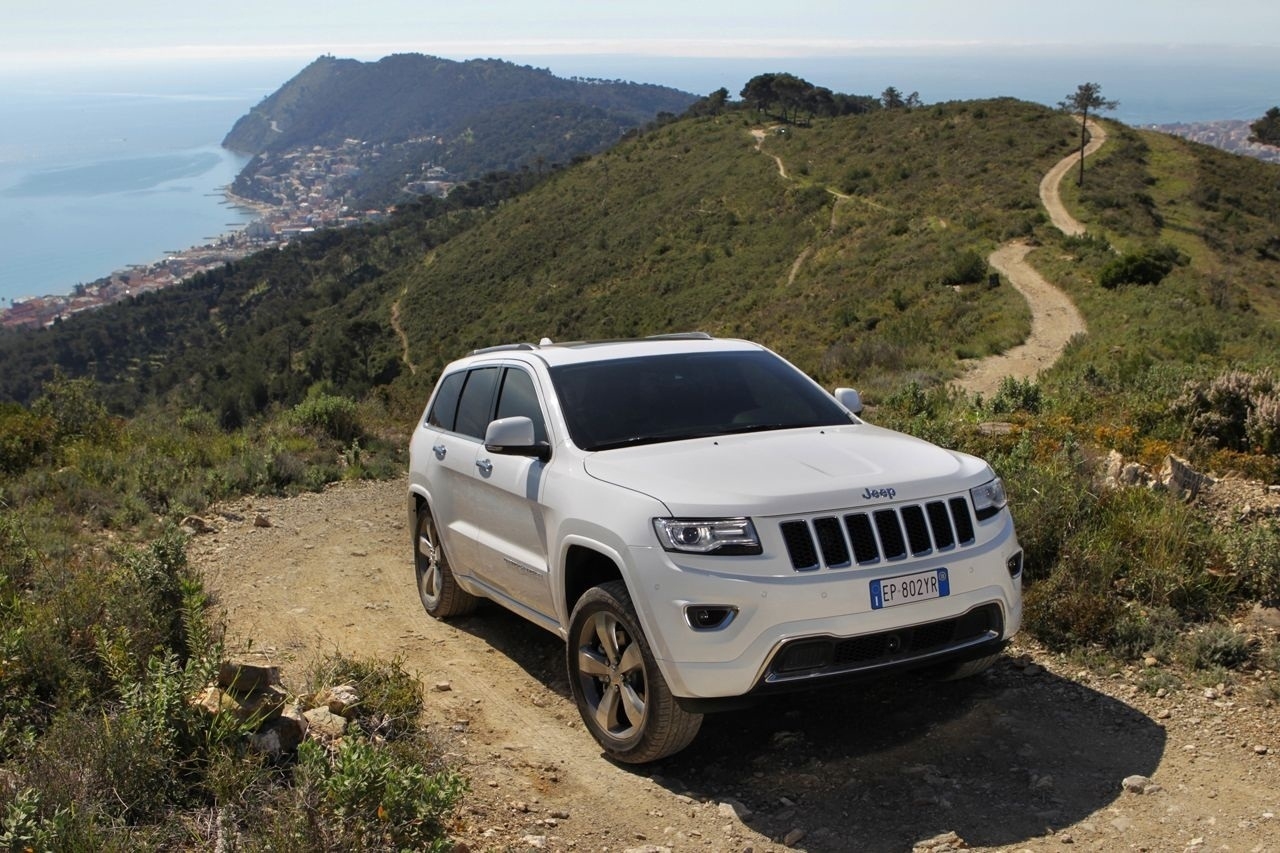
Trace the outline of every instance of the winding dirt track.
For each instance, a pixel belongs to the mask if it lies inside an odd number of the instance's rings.
[[[1068,296],[1046,280],[1025,259],[1034,247],[1022,241],[1013,241],[1003,245],[989,256],[988,263],[1005,277],[1027,300],[1032,316],[1030,334],[1024,343],[1000,354],[974,361],[953,384],[971,394],[989,397],[997,392],[1003,378],[1029,379],[1056,362],[1072,338],[1087,331],[1085,320]],[[1039,184],[1039,196],[1052,224],[1067,235],[1085,234],[1085,227],[1066,210],[1060,195],[1061,182],[1079,163],[1080,153],[1076,151],[1063,159],[1047,172]],[[756,150],[774,159],[780,179],[791,180],[782,158],[763,151],[768,129],[755,128],[750,131]],[[1087,124],[1090,137],[1083,154],[1087,157],[1099,150],[1107,139],[1103,126],[1091,120]],[[806,247],[792,265],[786,284],[792,285],[814,249]],[[839,204],[850,197],[828,188]],[[835,222],[835,210],[833,206],[832,228]]]
[[[1003,245],[989,256],[989,264],[1003,275],[1027,300],[1032,316],[1030,335],[1024,343],[1003,353],[977,361],[954,384],[970,393],[989,397],[996,392],[1004,378],[1029,379],[1056,362],[1072,338],[1087,331],[1085,320],[1069,297],[1042,277],[1025,259],[1033,247],[1023,241],[1014,241]],[[1060,183],[1079,164],[1079,152],[1064,158],[1046,173],[1039,186],[1040,199],[1053,225],[1067,235],[1085,234],[1085,226],[1069,214],[1061,200]],[[1106,139],[1105,129],[1091,120],[1088,125],[1091,138],[1085,148],[1086,157],[1100,149]]]

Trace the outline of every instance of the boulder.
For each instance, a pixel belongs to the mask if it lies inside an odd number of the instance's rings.
[[[280,716],[268,721],[250,739],[251,746],[260,753],[273,756],[294,751],[306,736],[308,729],[308,722],[296,705],[287,705],[282,710]]]
[[[325,707],[334,714],[349,716],[348,711],[356,706],[359,702],[360,698],[353,685],[339,685],[325,688],[315,694],[313,705],[317,707]]]
[[[241,695],[280,684],[280,670],[278,666],[261,659],[233,658],[221,663],[216,684],[222,688]]]
[[[344,734],[347,724],[346,718],[332,712],[326,707],[321,706],[306,711],[303,715],[307,724],[307,735],[311,738],[324,741],[336,739]]]
[[[1170,454],[1166,458],[1157,479],[1160,484],[1176,495],[1185,500],[1194,499],[1204,489],[1216,482],[1214,478],[1193,469],[1188,461]]]

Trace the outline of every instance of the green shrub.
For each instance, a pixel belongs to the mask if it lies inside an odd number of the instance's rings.
[[[1001,381],[1000,386],[988,405],[989,410],[995,414],[1004,414],[1021,411],[1033,414],[1039,413],[1043,402],[1042,392],[1038,384],[1033,379],[1022,379],[1006,376]]]
[[[8,475],[18,474],[34,466],[42,460],[50,450],[50,435],[53,423],[47,418],[42,418],[14,404],[0,405],[0,473]]]
[[[1140,253],[1128,253],[1106,264],[1099,275],[1099,283],[1103,288],[1112,289],[1124,284],[1147,285],[1158,285],[1178,264],[1186,262],[1179,252],[1171,247],[1159,247]]]
[[[1049,577],[1030,586],[1025,595],[1024,623],[1031,634],[1051,648],[1063,649],[1087,645],[1110,635],[1123,607],[1114,597],[1101,592],[1092,584],[1078,583],[1069,568],[1058,567]]]
[[[289,416],[291,422],[303,428],[315,430],[321,434],[347,444],[362,435],[357,404],[351,399],[322,392],[318,392],[311,395],[292,409]]]
[[[448,850],[449,843],[444,834],[444,823],[465,788],[465,779],[453,771],[431,772],[410,757],[390,749],[376,747],[360,737],[347,736],[341,740],[333,754],[313,741],[306,741],[299,747],[295,783],[310,816],[308,822],[325,849]]]
[[[1231,528],[1224,536],[1224,551],[1229,564],[1236,577],[1241,594],[1255,600],[1272,601],[1280,599],[1280,523],[1269,521],[1264,523],[1240,525]]]
[[[1215,668],[1234,669],[1251,660],[1251,652],[1245,635],[1234,632],[1229,625],[1213,624],[1189,636],[1185,641],[1184,648],[1186,663],[1196,670],[1211,670]]]
[[[1182,620],[1172,608],[1157,606],[1148,608],[1130,608],[1114,622],[1107,645],[1119,658],[1132,660],[1151,654],[1160,659],[1170,658],[1177,641]]]
[[[1223,372],[1209,382],[1197,381],[1187,382],[1171,410],[1182,421],[1191,437],[1225,449],[1248,451],[1254,441],[1272,447],[1280,438],[1280,404],[1277,397],[1280,390],[1274,377],[1269,371],[1254,373],[1233,369]]]
[[[993,448],[983,453],[996,471],[1004,478],[1024,555],[1024,571],[1027,582],[1034,582],[1049,576],[1078,531],[1087,526],[1098,498],[1092,487],[1090,474],[1074,442],[1064,442],[1050,457],[1037,456],[1037,448],[1030,431],[1023,431],[1011,446]]]
[[[1162,689],[1168,692],[1180,688],[1182,683],[1178,676],[1164,668],[1150,668],[1143,671],[1139,679],[1139,688],[1150,695],[1155,695]]]
[[[986,279],[988,267],[985,258],[976,251],[968,250],[958,254],[941,278],[941,284],[945,286],[980,283]]]
[[[79,440],[86,440],[92,443],[105,444],[113,442],[119,435],[121,423],[110,415],[96,397],[96,387],[91,379],[70,379],[59,376],[45,384],[43,395],[32,405],[32,411],[37,417],[48,419],[52,427],[50,439],[54,446],[60,446]]]

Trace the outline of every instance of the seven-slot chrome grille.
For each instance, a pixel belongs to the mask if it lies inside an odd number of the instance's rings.
[[[884,562],[923,557],[936,552],[945,552],[974,544],[975,528],[968,500],[961,495],[917,504],[907,504],[785,521],[779,526],[793,568],[798,571],[873,565]]]

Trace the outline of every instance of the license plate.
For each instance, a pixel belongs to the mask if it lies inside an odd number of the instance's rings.
[[[949,582],[947,568],[870,581],[870,590],[872,609],[880,609],[901,605],[923,600],[949,596]]]

